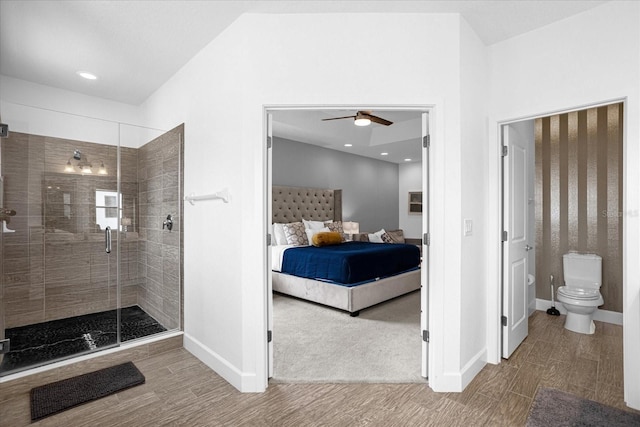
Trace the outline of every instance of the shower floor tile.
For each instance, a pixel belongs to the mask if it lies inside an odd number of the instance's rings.
[[[0,375],[6,375],[23,369],[27,367],[49,363],[75,355],[88,353],[117,344],[117,309],[102,312],[51,321],[20,327],[5,329],[5,338],[10,339],[10,352],[4,355],[0,368]],[[166,331],[165,328],[138,306],[121,308],[121,341],[126,341]]]

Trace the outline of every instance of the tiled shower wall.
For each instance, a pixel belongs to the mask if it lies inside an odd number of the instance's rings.
[[[0,306],[4,312],[4,329],[115,308],[117,303],[115,250],[108,256],[104,250],[104,235],[95,224],[95,189],[116,191],[117,150],[112,146],[11,132],[9,139],[2,139],[2,152],[4,184],[4,206],[17,212],[7,227],[16,232],[0,235],[0,258],[2,262],[2,284]],[[179,237],[155,235],[152,239],[167,239],[167,244],[176,241],[176,250],[164,249],[164,242],[158,249],[154,240],[149,247],[146,241],[148,230],[141,234],[140,223],[148,223],[146,206],[155,203],[156,194],[148,195],[147,174],[154,175],[157,168],[150,147],[155,141],[141,149],[121,148],[121,186],[123,201],[123,215],[133,219],[128,232],[120,235],[121,306],[139,304],[168,328],[180,326],[177,320],[180,274]],[[162,262],[169,272],[179,272],[172,276],[173,292],[167,290],[170,286],[167,280],[161,303],[149,289],[149,284],[157,281],[157,269],[149,269],[148,264],[157,265],[152,255],[158,251],[166,257]],[[64,167],[76,148],[82,151],[94,165],[94,174],[90,175],[64,173]],[[94,175],[101,162],[106,166],[108,176]],[[173,183],[175,195],[180,181],[172,180],[172,173],[160,174]],[[144,166],[138,161],[141,151],[146,151]],[[180,236],[180,221],[177,217],[175,235]],[[176,150],[180,149],[180,138],[176,137]],[[148,270],[152,276],[151,282],[145,276]],[[143,179],[142,186],[138,181],[139,172]],[[177,206],[181,205],[176,197],[173,202]],[[117,233],[113,233],[115,247]],[[165,165],[161,161],[160,168],[164,170]]]
[[[96,226],[95,209],[95,189],[116,190],[116,148],[111,146],[12,132],[8,139],[2,139],[2,150],[4,185],[4,207],[16,210],[16,216],[12,217],[8,227],[16,232],[2,234],[3,290],[3,302],[6,328],[35,323],[116,308],[116,260],[114,256],[107,256],[104,250],[104,236]],[[94,166],[94,172],[103,161],[109,175],[81,175],[79,171],[67,174],[64,170],[75,149],[79,149]],[[137,280],[137,270],[135,275],[125,278],[122,299],[135,304]],[[137,241],[123,242],[123,263],[137,262]],[[137,158],[136,150],[124,149],[123,167],[134,172]],[[126,191],[132,196],[137,194],[137,188],[129,187]],[[130,182],[136,178],[124,175]]]
[[[138,149],[138,164],[140,240],[139,252],[140,282],[138,302],[141,307],[166,327],[170,329],[179,327],[181,298],[180,288],[175,283],[182,283],[181,255],[183,229],[182,220],[181,186],[183,170],[182,165],[182,144],[183,126],[181,125]],[[171,231],[162,226],[168,215],[172,215],[173,227]]]

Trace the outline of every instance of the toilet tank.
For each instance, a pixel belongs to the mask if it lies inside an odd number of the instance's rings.
[[[602,258],[595,254],[566,253],[563,257],[563,267],[565,286],[587,289],[599,289],[602,281]]]

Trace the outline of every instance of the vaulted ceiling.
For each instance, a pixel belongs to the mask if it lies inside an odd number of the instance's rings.
[[[47,1],[1,0],[0,5],[0,74],[40,84],[134,105],[139,105],[161,86],[196,54],[243,13],[460,13],[485,44],[489,45],[562,19],[604,3],[596,0],[544,1],[367,1],[353,0],[287,1],[265,0],[243,1],[150,0],[142,1]],[[349,140],[361,155],[379,155],[380,150],[389,138],[388,131],[376,124],[366,129],[353,129],[346,123],[331,123],[294,134],[294,128],[302,127],[286,120],[299,119],[315,125],[322,118],[337,111],[319,112],[285,116],[279,127],[285,137],[326,145],[330,140],[341,146]],[[415,115],[398,116],[395,112],[388,112],[398,123],[388,129],[405,128],[415,121]],[[90,81],[78,77],[77,71],[88,71],[98,76],[97,80]],[[366,138],[372,146],[369,154],[362,144]],[[411,154],[402,154],[400,158],[392,161],[400,161]],[[333,132],[343,132],[339,139]],[[351,115],[355,111],[342,111]]]

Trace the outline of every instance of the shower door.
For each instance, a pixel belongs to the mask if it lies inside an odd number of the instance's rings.
[[[118,260],[117,233],[119,223],[120,201],[117,176],[118,146],[92,142],[101,139],[99,133],[117,135],[117,124],[51,112],[45,112],[51,122],[82,124],[83,130],[92,130],[95,134],[76,139],[65,137],[65,130],[56,130],[58,136],[21,132],[20,126],[10,127],[9,137],[1,140],[1,172],[3,184],[2,207],[16,213],[2,227],[2,330],[9,349],[0,363],[0,376],[118,345]],[[24,128],[38,128],[37,123],[30,123]],[[105,246],[111,231],[111,248]]]

